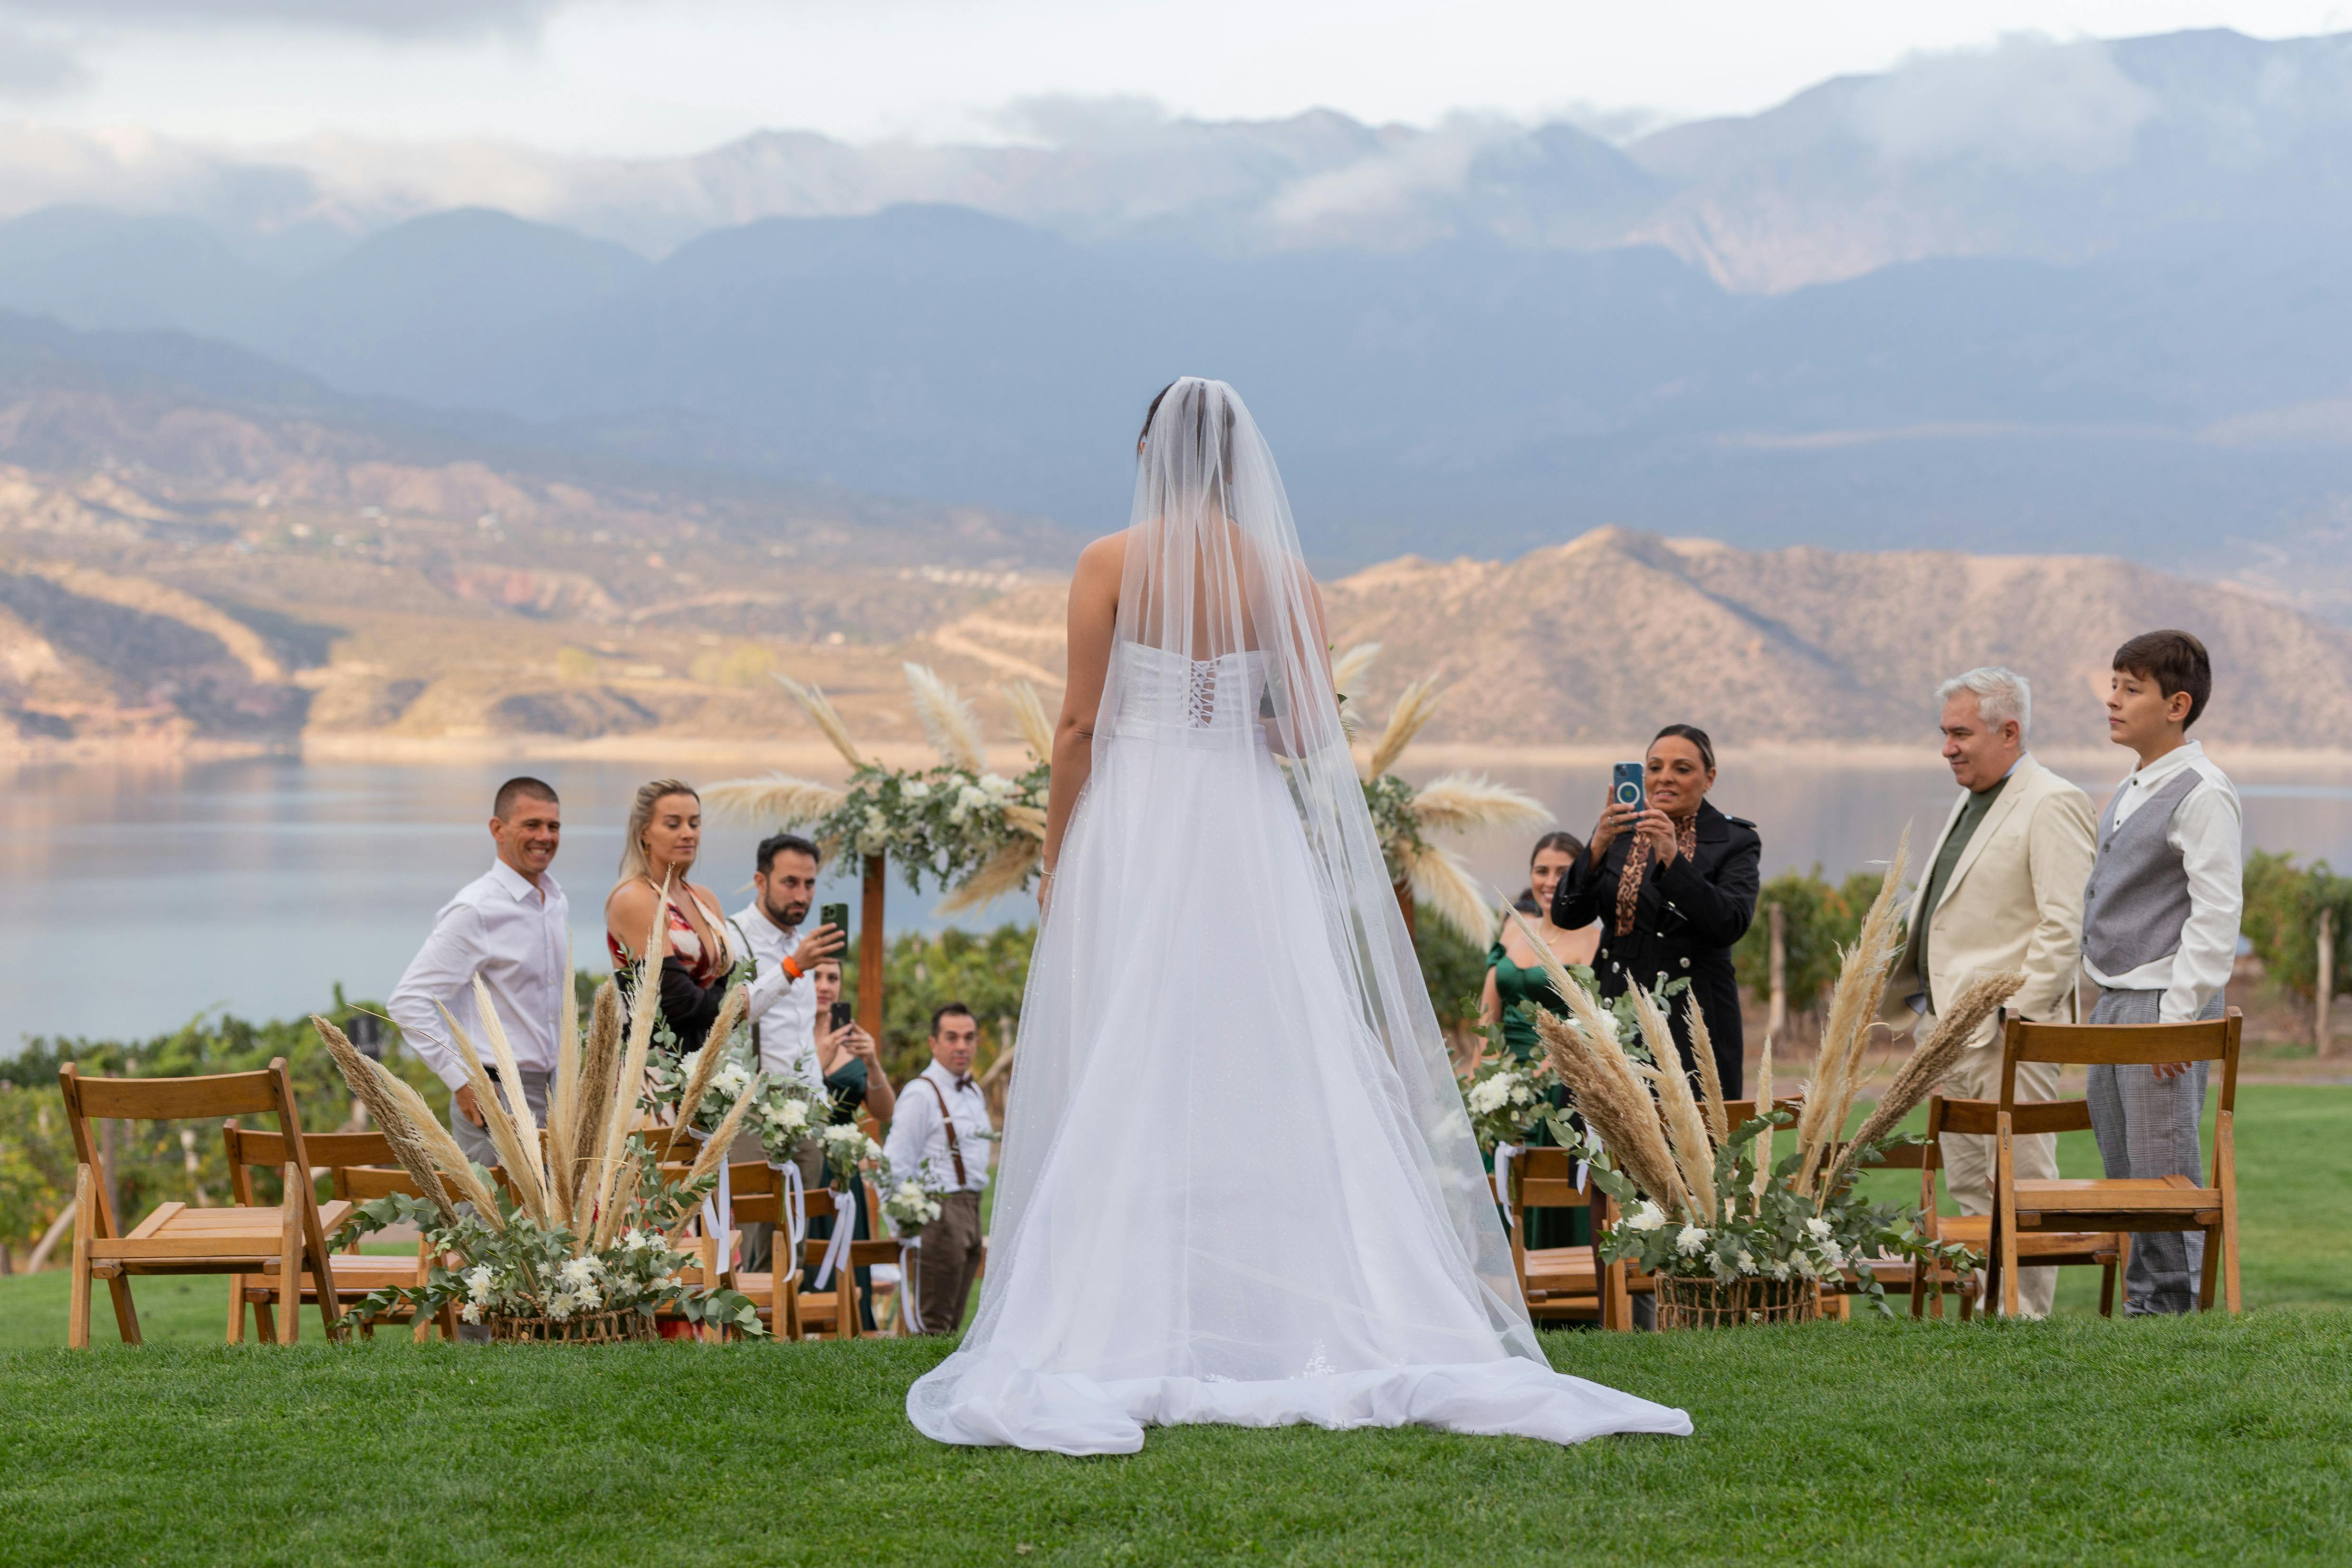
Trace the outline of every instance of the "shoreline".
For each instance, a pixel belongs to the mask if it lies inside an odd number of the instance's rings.
[[[657,762],[665,759],[808,773],[824,779],[846,776],[839,752],[821,738],[784,741],[641,733],[575,740],[524,735],[420,737],[325,733],[287,742],[139,741],[26,743],[0,751],[0,770],[66,767],[163,769],[219,762],[276,758],[309,763],[379,763],[429,768],[515,762]],[[1423,741],[1409,755],[1412,772],[1601,767],[1643,755],[1642,741],[1533,745]],[[1723,764],[1763,768],[1922,770],[1942,766],[1933,740],[1920,742],[1830,741],[1736,744],[1718,748]],[[2222,742],[2208,748],[2224,770],[2265,771],[2300,767],[2352,769],[2352,747],[2282,747]],[[2063,770],[2122,776],[2124,757],[2112,746],[2064,746],[2035,752],[2042,761]],[[887,742],[867,746],[878,762],[898,768],[929,765],[937,754],[921,742]],[[1031,765],[1026,747],[1003,742],[987,748],[991,767],[1018,773]]]

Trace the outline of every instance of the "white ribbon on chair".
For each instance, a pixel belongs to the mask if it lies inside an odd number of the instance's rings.
[[[731,1238],[733,1228],[730,1181],[728,1165],[723,1160],[718,1166],[718,1182],[713,1193],[703,1201],[702,1215],[705,1235],[712,1239],[715,1246],[723,1250],[718,1260],[719,1268],[723,1272],[731,1267]],[[712,1279],[705,1284],[714,1285],[718,1282]]]
[[[1517,1223],[1510,1200],[1510,1167],[1524,1149],[1523,1145],[1498,1143],[1494,1151],[1493,1172],[1496,1199],[1501,1208],[1507,1229],[1516,1229]]]
[[[782,1172],[785,1189],[785,1209],[790,1258],[796,1267],[806,1231],[805,1196],[803,1178],[796,1163],[771,1162],[772,1166]]]
[[[856,1215],[855,1197],[853,1194],[837,1194],[834,1231],[811,1289],[821,1290],[826,1289],[836,1268],[845,1260],[854,1234]]]
[[[906,1331],[914,1335],[926,1332],[919,1312],[919,1279],[920,1234],[900,1237],[900,1278],[898,1288],[900,1320]]]
[[[1575,1167],[1574,1179],[1576,1189],[1580,1192],[1587,1192],[1590,1169],[1590,1162],[1580,1158]],[[1603,1145],[1598,1134],[1588,1126],[1585,1130],[1585,1138],[1591,1150],[1596,1152],[1602,1152]]]

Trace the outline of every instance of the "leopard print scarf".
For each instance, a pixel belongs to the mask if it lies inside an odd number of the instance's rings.
[[[1629,851],[1616,890],[1613,934],[1622,937],[1633,932],[1641,888],[1652,858],[1648,838],[1637,835]],[[1678,852],[1685,858],[1695,858],[1696,813],[1675,825]]]

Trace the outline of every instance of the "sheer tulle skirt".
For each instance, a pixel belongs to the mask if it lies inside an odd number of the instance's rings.
[[[1072,824],[1024,1006],[982,1310],[962,1347],[909,1391],[909,1419],[937,1440],[1090,1453],[1135,1451],[1146,1425],[1184,1422],[1346,1426],[1413,1424],[1573,1442],[1608,1432],[1687,1433],[1685,1415],[1549,1369],[1517,1304],[1500,1302],[1468,1257],[1396,1070],[1352,994],[1280,767],[1255,735],[1137,726],[1100,748],[1095,774]]]

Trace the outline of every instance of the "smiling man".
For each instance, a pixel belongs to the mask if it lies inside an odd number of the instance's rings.
[[[441,908],[427,938],[386,1005],[404,1039],[452,1089],[451,1128],[468,1158],[488,1167],[499,1163],[459,1055],[436,1005],[446,1006],[465,1029],[497,1082],[472,984],[478,973],[484,980],[524,1082],[498,1085],[509,1105],[520,1092],[544,1126],[549,1077],[556,1063],[560,1009],[572,1002],[564,993],[569,948],[568,901],[549,868],[561,843],[561,807],[551,785],[524,775],[506,781],[496,793],[488,830],[496,850],[493,866]]]
[[[2025,678],[2005,668],[1980,668],[1954,678],[1940,687],[1942,753],[1960,788],[1910,910],[1907,945],[1889,982],[1889,1026],[1932,1030],[1937,1011],[1980,975],[2016,968],[2027,976],[2008,1010],[2032,1021],[2074,1019],[2084,885],[2095,854],[2090,803],[2084,791],[2041,765],[2026,750],[2032,692]],[[1946,1138],[1947,1185],[1968,1215],[1990,1214],[1993,1152],[1990,1138],[1954,1136]],[[1997,1095],[2001,1060],[1999,1020],[1989,1021],[1939,1088],[1948,1097],[1979,1099]],[[2015,1140],[2016,1173],[2026,1180],[2057,1177],[2055,1135],[2039,1134]],[[2054,1298],[2055,1268],[2030,1268],[2020,1270],[2021,1310],[2046,1316]],[[2018,1092],[2027,1099],[2056,1098],[2057,1068],[2050,1064],[2022,1064]]]

